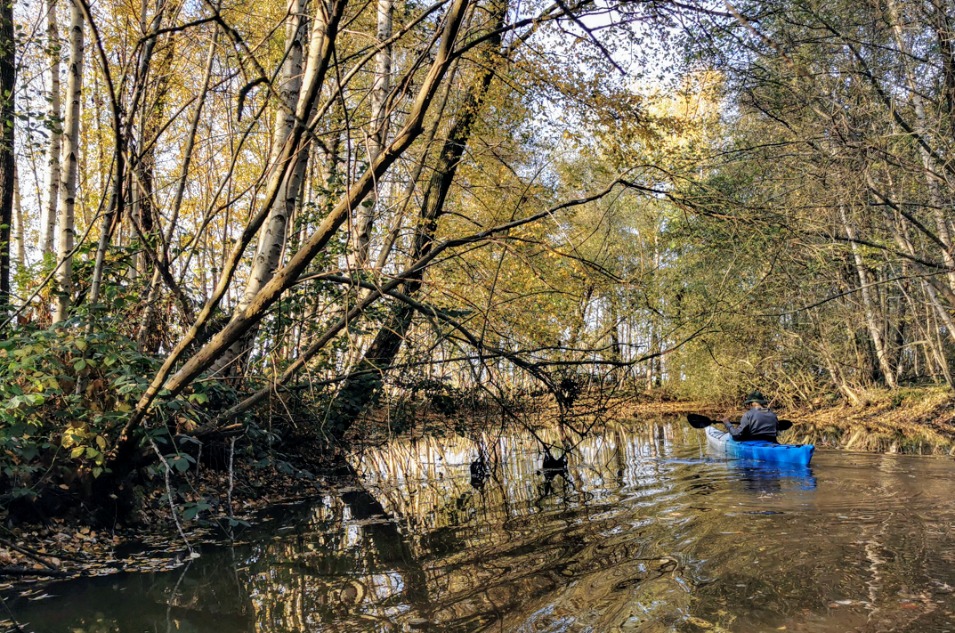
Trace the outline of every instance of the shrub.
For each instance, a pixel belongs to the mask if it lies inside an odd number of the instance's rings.
[[[0,343],[0,490],[6,491],[0,501],[36,496],[46,487],[70,488],[103,474],[108,450],[113,444],[125,418],[146,386],[146,377],[155,370],[155,361],[137,351],[136,344],[111,327],[89,328],[76,319],[45,329],[29,328]]]

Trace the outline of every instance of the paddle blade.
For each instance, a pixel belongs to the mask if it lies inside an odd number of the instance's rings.
[[[793,426],[793,422],[786,420],[777,420],[777,431],[784,431],[789,429]]]
[[[700,429],[704,428],[714,423],[715,421],[705,416],[697,414],[689,413],[687,415],[687,419],[690,425],[695,428]]]

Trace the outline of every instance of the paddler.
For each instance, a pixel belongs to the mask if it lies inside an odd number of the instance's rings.
[[[767,408],[768,402],[761,392],[757,390],[750,393],[744,401],[743,406],[750,405],[750,409],[744,413],[738,425],[734,426],[728,419],[723,419],[728,431],[736,441],[754,441],[759,440],[777,442],[777,430],[778,419],[775,413]]]

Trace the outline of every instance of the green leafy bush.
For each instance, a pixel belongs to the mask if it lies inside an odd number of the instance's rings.
[[[114,443],[125,418],[146,386],[146,379],[155,369],[155,361],[137,351],[136,344],[111,327],[88,328],[76,319],[45,329],[24,329],[0,343],[0,490],[6,490],[5,498],[33,496],[47,486],[66,488],[98,476],[104,472],[108,450]]]

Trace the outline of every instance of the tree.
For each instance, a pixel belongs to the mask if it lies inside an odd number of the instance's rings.
[[[55,0],[48,0],[46,7],[47,37],[47,49],[50,62],[49,77],[49,127],[51,132],[48,152],[47,193],[46,203],[42,208],[40,220],[40,251],[45,255],[55,256],[55,227],[57,215],[58,192],[60,180],[60,159],[62,140],[62,124],[60,76],[61,72],[61,46],[58,29],[57,6]]]
[[[59,323],[66,319],[72,302],[73,282],[73,251],[75,244],[75,212],[79,150],[80,116],[83,80],[83,70],[85,49],[84,16],[78,0],[72,0],[71,5],[70,42],[70,56],[66,96],[68,107],[64,121],[63,148],[64,161],[61,167],[60,182],[58,190],[60,198],[57,206],[59,210],[57,252],[56,285],[53,316],[53,323]]]
[[[15,149],[14,145],[15,119],[16,41],[13,14],[13,1],[0,3],[0,314],[7,315],[11,304],[11,268],[10,264],[11,236],[11,228],[13,224],[14,191],[16,178]]]

